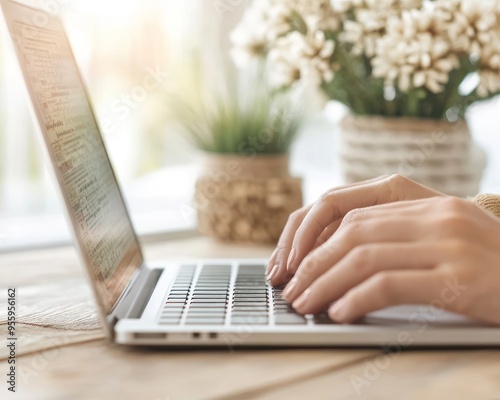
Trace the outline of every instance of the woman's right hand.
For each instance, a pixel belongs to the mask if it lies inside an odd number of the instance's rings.
[[[351,210],[400,201],[414,200],[444,195],[400,175],[392,175],[346,186],[335,188],[322,195],[315,203],[300,209],[291,214],[280,238],[278,245],[271,258],[267,271],[267,277],[272,286],[279,286],[288,282],[295,273],[303,260],[312,250],[324,243],[336,232],[346,214]]]

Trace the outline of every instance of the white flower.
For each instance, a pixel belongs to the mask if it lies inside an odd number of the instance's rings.
[[[319,86],[323,82],[330,82],[333,78],[333,73],[331,64],[331,60],[334,50],[334,42],[331,40],[326,40],[325,35],[322,31],[318,31],[313,34],[304,35],[296,31],[288,35],[278,39],[275,46],[269,53],[269,67],[272,84],[276,86],[292,86],[299,82],[305,85]]]
[[[343,31],[340,37],[342,41],[353,45],[353,53],[357,55],[364,54],[370,58],[375,55],[376,43],[385,33],[386,28],[388,21],[391,17],[400,15],[403,10],[413,9],[422,7],[422,0],[332,0],[332,7],[345,13],[351,9],[354,15],[354,19],[348,19],[344,21]]]
[[[443,22],[442,26],[437,28],[450,37],[456,51],[466,52],[472,55],[478,56],[481,52],[482,47],[490,45],[492,40],[497,40],[495,32],[499,28],[498,11],[500,5],[498,0],[437,0],[435,4],[435,13],[439,14]]]
[[[478,61],[480,83],[477,89],[478,94],[484,97],[491,93],[500,92],[500,0],[437,0],[435,4],[436,12],[444,22],[440,28],[442,33],[448,36],[455,52]]]
[[[231,36],[233,45],[232,56],[239,67],[245,66],[252,58],[261,57],[266,58],[272,82],[277,86],[297,86],[303,84],[318,86],[333,79],[335,70],[351,68],[350,62],[359,63],[361,54],[371,62],[372,74],[366,78],[383,78],[388,88],[393,90],[396,85],[405,93],[417,88],[424,88],[434,93],[440,93],[448,83],[452,72],[468,62],[472,71],[477,71],[481,80],[476,92],[482,96],[500,91],[500,0],[253,0],[242,21]],[[334,58],[335,42],[327,39],[332,35],[352,52],[346,64],[342,59],[340,66]]]
[[[374,77],[384,78],[387,86],[397,84],[401,91],[407,92],[413,88],[426,88],[434,93],[440,93],[443,89],[443,85],[448,82],[450,72],[459,66],[458,58],[452,51],[451,45],[446,37],[436,32],[435,26],[443,23],[433,15],[432,10],[418,10],[404,11],[401,17],[391,17],[388,24],[386,35],[377,42],[376,55],[372,61]]]
[[[500,92],[500,32],[497,32],[497,37],[495,41],[488,46],[484,48],[481,54],[479,69],[480,82],[477,91],[480,96],[485,97],[492,93],[496,93]]]
[[[239,67],[243,67],[248,64],[251,59],[266,55],[267,51],[266,28],[261,24],[256,26],[255,26],[253,30],[248,30],[245,25],[240,25],[232,32],[230,37],[233,47],[231,50],[231,55],[235,64]]]
[[[239,67],[243,67],[253,58],[266,55],[267,49],[266,33],[267,29],[264,19],[264,15],[260,8],[262,1],[256,1],[253,8],[249,9],[241,22],[230,35],[230,39],[232,44],[231,54],[235,64]]]
[[[232,55],[237,66],[242,67],[253,58],[264,55],[278,43],[279,39],[288,35],[293,30],[292,23],[292,17],[296,12],[305,22],[309,31],[308,34],[313,34],[318,31],[335,30],[339,29],[341,20],[339,15],[333,11],[328,0],[255,0],[247,10],[242,21],[230,36],[233,46]]]

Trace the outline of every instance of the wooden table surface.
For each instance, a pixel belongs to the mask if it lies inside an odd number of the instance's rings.
[[[380,349],[312,349],[242,350],[180,351],[124,347],[110,344],[102,339],[57,348],[49,357],[36,352],[18,357],[18,364],[24,368],[23,376],[18,378],[18,393],[8,393],[6,383],[0,384],[0,399],[60,400],[107,399],[173,400],[180,399],[435,399],[500,399],[500,350],[490,349],[454,350],[408,350],[387,355]],[[57,280],[71,276],[84,278],[73,248],[60,248],[48,250],[0,255],[1,290],[10,285],[20,286],[44,279]],[[196,238],[145,245],[147,259],[194,257],[267,257],[272,252],[270,248],[224,245],[201,238]],[[7,363],[2,360],[0,370],[3,378],[7,370]]]

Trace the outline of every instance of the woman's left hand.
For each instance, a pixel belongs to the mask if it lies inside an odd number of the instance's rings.
[[[301,263],[294,277],[288,284],[283,293],[285,300],[291,302],[296,311],[303,314],[314,314],[329,308],[328,313],[332,320],[343,323],[350,322],[371,312],[389,306],[403,304],[435,304],[449,311],[460,313],[479,320],[500,324],[500,220],[472,203],[452,197],[438,197],[429,199],[394,203],[360,209],[349,212],[338,229],[328,241],[311,252]]]

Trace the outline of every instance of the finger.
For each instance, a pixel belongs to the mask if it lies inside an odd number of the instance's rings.
[[[345,216],[350,210],[398,201],[437,196],[439,193],[426,188],[410,180],[396,176],[391,176],[378,179],[352,187],[334,190],[326,194],[316,202],[302,222],[293,239],[291,247],[291,255],[287,267],[290,273],[295,273],[301,262],[313,248],[318,238],[327,226]]]
[[[328,226],[319,237],[315,245],[313,250],[327,242],[340,227],[342,224],[351,223],[364,220],[374,216],[381,217],[393,217],[395,212],[401,212],[406,211],[407,213],[412,212],[423,212],[423,210],[427,204],[425,200],[415,200],[411,201],[403,201],[395,203],[391,203],[364,208],[360,208],[352,210],[342,219],[336,221]]]
[[[415,217],[401,217],[389,219],[385,218],[369,218],[361,224],[353,223],[340,228],[334,236],[323,245],[306,257],[292,280],[285,289],[282,297],[289,302],[295,301],[310,284],[339,262],[356,247],[374,243],[391,243],[412,242],[422,237],[430,228],[421,222],[420,218]]]
[[[298,285],[291,294],[291,289],[285,290],[283,294],[285,299],[292,302],[313,280],[330,268],[346,254],[350,250],[349,243],[353,246],[364,244],[362,240],[367,240],[367,243],[377,242],[381,237],[376,235],[381,233],[390,235],[396,233],[399,235],[400,227],[396,230],[392,232],[386,232],[389,225],[387,221],[391,221],[396,224],[401,223],[402,218],[407,217],[409,222],[417,215],[424,215],[428,216],[435,211],[433,205],[432,199],[421,199],[380,205],[352,210],[345,216],[336,232],[336,240],[333,248],[331,243],[326,246],[318,246],[305,258],[304,262],[300,265],[296,275],[301,276],[300,269],[305,270],[305,274],[310,276],[303,285]],[[382,220],[384,225],[379,228],[374,228],[374,235],[365,239],[363,239],[365,234],[370,232],[366,229],[369,220]],[[345,241],[347,242],[345,246],[341,244],[342,240],[342,234],[346,235]],[[395,212],[400,217],[399,222],[394,221]],[[335,253],[341,250],[343,247],[345,252],[339,252],[335,258]],[[404,232],[406,232],[411,223],[407,226],[404,226]],[[401,236],[398,240],[408,240]],[[391,236],[386,236],[385,242]],[[317,257],[312,260],[313,255]],[[415,240],[416,236],[410,239]],[[354,239],[349,239],[350,235]],[[356,230],[360,230],[359,234]],[[338,224],[338,221],[333,224]]]
[[[318,239],[314,247],[314,249],[315,249],[327,242],[338,229],[342,222],[342,220],[338,220],[328,226],[323,232]]]
[[[342,259],[335,267],[330,269],[308,286],[308,281],[297,281],[297,285],[301,286],[301,292],[308,288],[308,293],[298,298],[293,304],[296,311],[303,314],[318,313],[343,296],[350,290],[376,274],[383,271],[402,269],[427,269],[432,268],[442,262],[447,253],[440,244],[433,243],[386,243],[382,244],[370,244],[357,247]]]
[[[291,250],[293,241],[296,234],[297,230],[309,212],[313,208],[314,204],[311,204],[296,211],[291,215],[279,240],[277,248],[278,249],[275,257],[269,265],[268,270],[267,278],[270,283],[275,286],[281,285],[289,281],[293,275],[288,272],[287,267],[288,261],[291,256]],[[384,178],[376,178],[365,182],[360,182],[336,188],[335,190],[341,190],[363,185]]]
[[[275,248],[273,252],[270,257],[268,266],[265,273],[267,277],[269,275],[272,269],[272,268],[276,263],[278,248]]]
[[[411,271],[392,271],[380,273],[365,281],[350,291],[329,309],[328,313],[331,319],[337,322],[344,323],[351,322],[371,312],[391,306],[406,304],[431,304],[434,300],[438,299],[443,289],[443,284],[441,280],[440,275],[433,270],[417,271],[413,270]]]
[[[277,286],[287,282],[292,276],[287,272],[286,265],[287,258],[292,244],[293,236],[307,214],[313,205],[309,205],[298,210],[291,214],[283,231],[279,240],[278,245],[270,261],[266,275],[268,280],[272,285]]]

